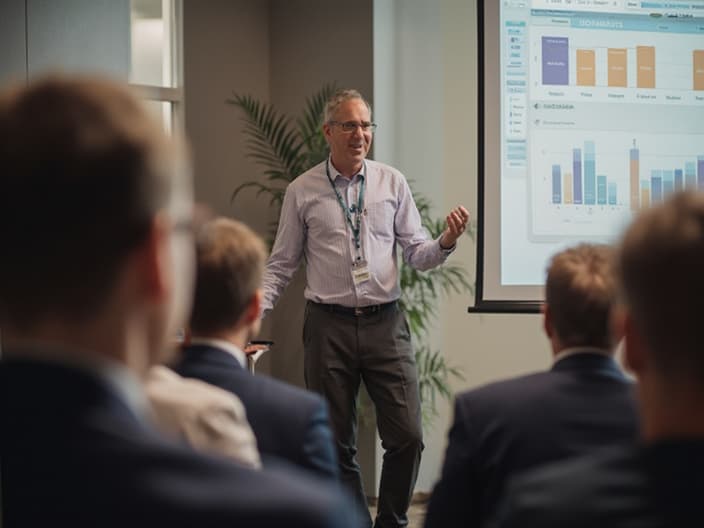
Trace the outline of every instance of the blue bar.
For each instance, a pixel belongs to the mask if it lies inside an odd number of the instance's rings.
[[[581,149],[575,147],[573,150],[573,204],[582,204],[582,172]]]
[[[633,148],[630,149],[629,171],[630,181],[630,205],[632,211],[636,211],[639,209],[641,200],[641,195],[639,183],[640,174],[639,150],[636,146],[636,142],[634,138],[633,143]]]
[[[696,189],[697,187],[696,162],[685,162],[685,173],[686,189]]]
[[[671,169],[662,171],[663,177],[663,193],[664,197],[666,197],[674,192],[674,173]]]
[[[617,205],[617,183],[615,182],[609,182],[608,185],[608,201],[609,205]]]
[[[560,204],[562,200],[561,191],[561,170],[560,165],[552,165],[552,204]]]
[[[651,185],[652,189],[651,196],[651,203],[662,201],[662,171],[658,170],[651,170]]]
[[[697,156],[697,174],[698,190],[704,190],[704,156]]]
[[[595,149],[593,141],[585,141],[584,146],[584,204],[591,205],[595,204],[596,198],[596,194],[595,190],[596,185],[595,166]]]
[[[597,178],[597,203],[600,205],[606,205],[607,201],[607,179],[605,175],[598,175]]]
[[[679,192],[679,191],[683,190],[683,170],[681,169],[675,169],[674,174],[674,182],[675,192]]]

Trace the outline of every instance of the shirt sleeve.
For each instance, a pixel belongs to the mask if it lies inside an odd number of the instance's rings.
[[[443,263],[455,248],[443,249],[440,245],[440,236],[436,239],[431,239],[427,231],[422,225],[421,218],[406,179],[401,177],[401,183],[397,198],[398,200],[394,227],[396,239],[402,248],[404,261],[413,268],[423,271],[433,268]]]
[[[281,294],[288,284],[299,266],[302,258],[306,230],[300,212],[295,190],[290,185],[285,194],[280,216],[277,233],[273,248],[265,268],[263,279],[263,286],[264,298],[262,310],[262,317],[266,316],[273,308]]]

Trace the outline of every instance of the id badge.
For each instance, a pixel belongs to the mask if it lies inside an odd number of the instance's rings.
[[[370,280],[371,274],[366,260],[362,260],[357,262],[352,265],[352,272],[353,280],[355,285],[359,285],[366,282]]]

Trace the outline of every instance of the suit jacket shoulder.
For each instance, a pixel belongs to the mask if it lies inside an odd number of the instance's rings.
[[[666,528],[678,526],[702,526],[704,517],[700,504],[704,488],[704,440],[695,438],[664,440],[651,445],[615,448],[581,459],[559,463],[535,470],[518,477],[512,482],[496,518],[489,526],[512,527],[522,526],[551,527],[573,526],[577,528],[595,527],[608,528],[640,527],[647,528]]]
[[[3,433],[0,439],[0,456],[2,460],[3,522],[9,526],[21,527],[62,525],[76,527],[101,526],[247,526],[350,526],[336,510],[349,511],[347,502],[328,486],[293,470],[273,470],[255,471],[220,459],[198,454],[188,448],[166,440],[136,415],[106,383],[94,376],[73,368],[2,360],[0,364],[0,417]]]
[[[627,381],[610,358],[586,354],[582,357],[573,356],[560,362],[550,371],[536,373],[494,383],[460,394],[456,399],[454,420],[448,436],[449,440],[441,478],[432,494],[426,521],[426,526],[453,526],[465,519],[465,525],[478,526],[492,514],[510,477],[539,465],[588,453],[612,445],[632,444],[637,437],[638,423],[632,384]]]
[[[248,420],[256,436],[259,450],[263,457],[276,456],[325,476],[336,477],[338,473],[331,431],[329,426],[327,404],[321,396],[269,377],[260,375],[254,376],[247,371],[227,352],[213,347],[193,346],[185,348],[182,360],[173,368],[182,376],[197,378],[231,392],[240,398],[245,407]]]

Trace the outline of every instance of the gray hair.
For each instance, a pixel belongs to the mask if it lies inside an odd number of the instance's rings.
[[[340,106],[346,101],[354,99],[360,99],[367,107],[371,116],[372,111],[371,106],[368,101],[366,101],[359,91],[352,89],[344,89],[338,91],[326,102],[324,110],[324,123],[329,123],[337,112]]]

